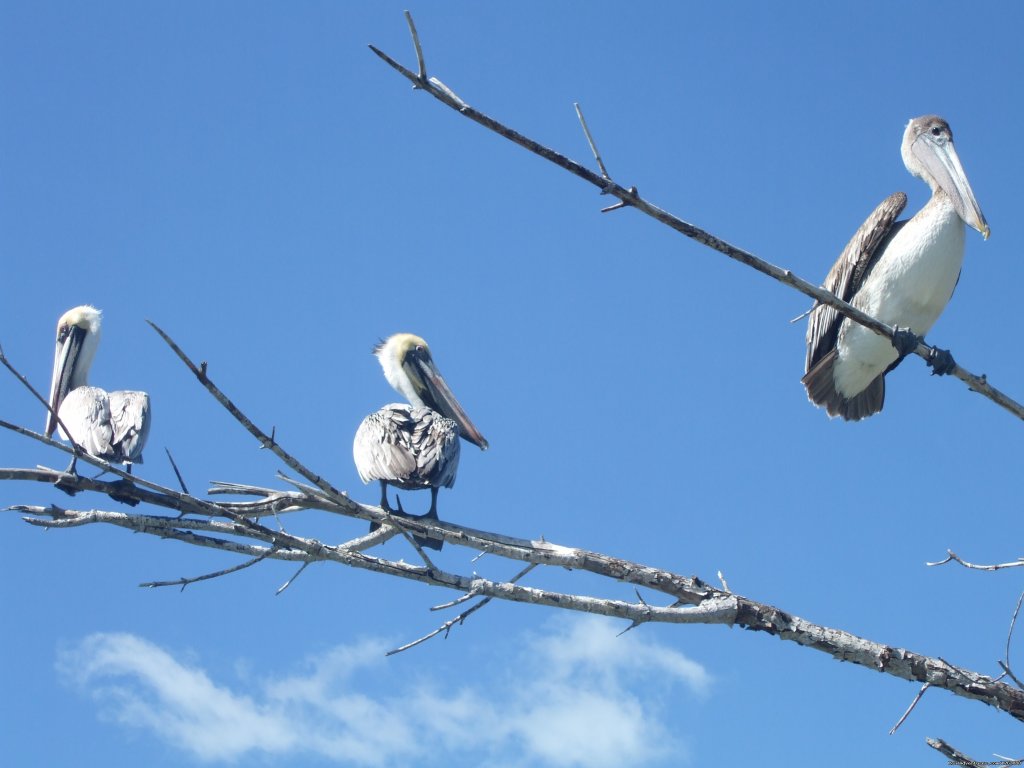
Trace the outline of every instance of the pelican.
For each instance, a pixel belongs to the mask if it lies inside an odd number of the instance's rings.
[[[140,391],[107,391],[87,385],[87,377],[100,339],[101,313],[92,306],[82,305],[68,311],[58,320],[55,355],[45,433],[49,438],[56,428],[63,439],[69,439],[93,456],[112,462],[125,464],[129,474],[133,463],[143,463],[142,451],[150,429],[150,407],[148,394]]]
[[[407,399],[409,403],[393,403],[366,417],[359,426],[354,439],[353,454],[358,473],[364,484],[377,479],[381,487],[381,508],[390,513],[396,513],[387,502],[387,485],[406,490],[431,489],[431,507],[423,517],[437,519],[437,494],[440,487],[453,487],[460,456],[459,436],[486,451],[488,443],[472,423],[437,370],[427,343],[420,337],[407,333],[398,333],[373,348],[389,384]],[[439,549],[444,542],[415,536],[419,545]],[[404,514],[399,499],[397,514]]]
[[[856,421],[881,411],[884,403],[884,376],[912,352],[946,307],[958,281],[964,255],[965,223],[988,238],[990,230],[971,189],[955,149],[951,129],[943,118],[931,114],[910,120],[905,130],[901,153],[908,172],[929,184],[933,194],[925,206],[909,220],[895,221],[908,202],[905,193],[895,193],[881,203],[853,236],[825,279],[824,287],[868,314],[898,330],[893,342],[841,316],[834,308],[816,304],[808,320],[805,374],[802,379],[811,402],[825,407],[829,416]],[[948,351],[936,350],[928,364],[937,375],[951,372],[956,365]]]

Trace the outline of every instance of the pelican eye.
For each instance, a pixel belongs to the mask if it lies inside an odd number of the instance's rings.
[[[939,126],[932,126],[931,131],[932,135],[936,137],[940,137],[943,133],[943,129]]]

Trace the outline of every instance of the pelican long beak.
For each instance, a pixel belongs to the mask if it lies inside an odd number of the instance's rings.
[[[85,330],[77,326],[72,326],[62,333],[56,344],[49,400],[50,409],[47,416],[45,433],[47,437],[51,436],[57,426],[56,416],[63,400],[70,390],[72,380],[86,334]]]
[[[964,222],[981,233],[986,240],[991,232],[975,198],[952,141],[938,142],[928,133],[924,132],[913,143],[912,152],[937,182],[938,186],[950,197],[959,215]]]
[[[412,382],[426,405],[430,408],[452,419],[459,425],[460,436],[484,450],[488,449],[488,442],[473,424],[451,391],[431,359],[416,357],[406,361],[405,366]]]

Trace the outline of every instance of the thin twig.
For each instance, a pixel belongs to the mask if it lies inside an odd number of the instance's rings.
[[[171,453],[168,448],[165,447],[165,451],[174,472],[178,480],[180,486],[183,493],[189,494],[187,486]]]
[[[1024,685],[1014,674],[1010,669],[1006,662],[999,660],[997,663],[1003,671],[1003,674],[999,676],[996,680],[1000,680],[1004,677],[1009,677],[1020,688],[1024,689]]]
[[[453,600],[430,607],[430,611],[439,611],[454,607],[472,599],[479,595],[473,590],[464,594]]]
[[[609,174],[600,155],[581,109],[579,103],[574,102],[574,107],[591,150],[600,169],[603,178],[610,180]]]
[[[279,595],[291,585],[312,561],[305,561],[300,567],[293,576],[286,581],[283,585],[276,590],[275,595]]]
[[[889,732],[889,735],[893,735],[908,717],[922,697],[926,690],[930,687],[931,683],[926,682],[920,689],[910,705]]]
[[[414,45],[418,66],[418,79],[425,83],[427,79],[427,75],[425,62],[419,36],[410,12],[407,9],[404,13]]]
[[[154,588],[170,586],[180,586],[182,591],[190,584],[219,577],[243,570],[264,560],[271,554],[272,550],[268,550],[240,564],[218,571],[195,577],[183,577],[179,579],[171,581],[164,581],[146,582],[138,585],[143,588]]]
[[[1022,592],[1017,602],[1011,621],[1006,642],[1005,655],[1005,666],[1003,666],[1004,671],[1016,682],[1019,687],[1024,687],[1011,670],[1010,661],[1010,652],[1012,636],[1017,618],[1021,608],[1022,602],[1024,602],[1024,592]]]
[[[628,189],[503,124],[452,96],[450,90],[434,86],[430,81],[424,82],[417,75],[371,44],[370,49],[388,65],[435,98],[475,122],[592,184],[602,192],[618,198],[621,204],[612,207],[631,206],[680,233],[797,290],[823,304],[833,307],[842,315],[882,336],[892,340],[896,329],[859,310],[828,291],[797,276],[791,271],[771,264],[671,214],[640,197],[634,188]],[[974,374],[956,364],[951,374],[965,383],[971,391],[978,392],[1024,421],[1024,406],[989,384],[986,377]],[[933,348],[921,341],[913,352],[927,361],[933,354]]]
[[[966,568],[987,571],[994,571],[1002,569],[1024,566],[1024,558],[1018,558],[1018,560],[1012,562],[995,564],[975,564],[965,561],[951,550],[947,550],[948,555],[945,559],[935,562],[926,562],[925,564],[930,567],[939,566],[952,562],[957,562]]]

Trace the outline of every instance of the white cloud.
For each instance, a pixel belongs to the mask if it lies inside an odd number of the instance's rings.
[[[527,640],[520,657],[506,660],[504,669],[495,676],[459,674],[455,683],[439,669],[435,679],[401,680],[395,685],[372,685],[372,681],[388,672],[384,643],[370,640],[341,646],[306,660],[301,670],[271,680],[249,671],[244,681],[218,682],[196,664],[184,663],[163,648],[131,634],[97,633],[59,655],[58,666],[65,678],[95,699],[103,719],[144,730],[203,761],[220,762],[259,756],[296,757],[315,755],[348,766],[456,764],[461,762],[574,768],[682,762],[686,747],[666,725],[665,699],[680,686],[699,696],[707,692],[711,678],[700,664],[636,631],[617,638],[620,625],[597,617],[559,617],[546,631]],[[365,674],[370,682],[352,679]]]

